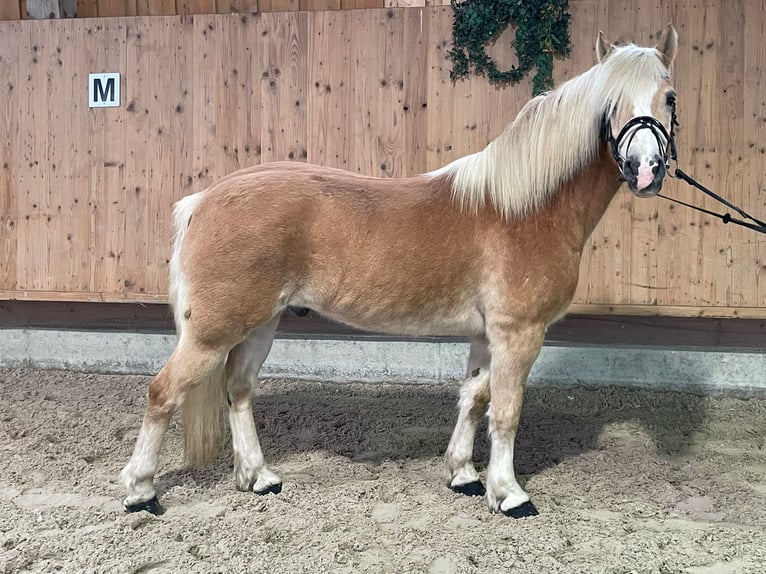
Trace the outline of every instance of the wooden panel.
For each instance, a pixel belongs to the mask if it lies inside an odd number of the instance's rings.
[[[6,0],[0,4],[0,20],[17,20],[21,18],[20,2],[14,0]]]
[[[97,11],[90,16],[106,17],[135,16],[139,14],[139,0],[98,0]],[[142,6],[143,14],[149,13],[149,6],[144,3]]]
[[[21,43],[22,27],[20,22],[8,22],[3,24],[3,32],[0,36],[0,146],[3,152],[0,156],[0,289],[11,290],[17,289],[17,259],[19,222],[19,190],[16,178],[21,170],[19,155],[20,134],[19,129],[21,69],[18,63],[20,57],[19,50]]]
[[[192,188],[184,190],[184,194],[204,188],[218,178],[237,169],[259,163],[261,154],[261,120],[260,85],[261,79],[258,43],[261,37],[258,19],[247,16],[237,17],[233,26],[226,26],[220,17],[207,16],[194,18],[193,39],[192,91],[193,97],[193,149]]]
[[[207,14],[216,13],[216,0],[176,0],[176,12],[181,15],[202,14]]]
[[[76,6],[77,8],[77,16],[83,18],[98,17],[98,0],[77,0]]]
[[[13,83],[14,91],[0,100],[0,141],[4,157],[0,174],[0,214],[5,258],[0,263],[0,297],[156,301],[165,298],[171,203],[180,196],[201,189],[232,170],[275,158],[309,161],[377,175],[398,176],[430,170],[487,145],[530,98],[530,83],[498,90],[480,77],[454,83],[449,79],[452,13],[450,7],[343,11],[335,8],[361,7],[363,2],[323,0],[324,12],[293,11],[318,5],[289,0],[264,0],[259,7],[293,12],[184,17],[0,23],[0,90]],[[606,29],[612,39],[627,36],[645,44],[656,40],[660,27],[636,26],[648,12],[675,22],[682,36],[676,74],[681,124],[678,136],[680,165],[703,183],[766,218],[766,49],[761,41],[766,9],[758,0],[739,0],[725,6],[713,0],[690,5],[676,1],[572,0],[572,56],[554,64],[557,83],[585,70],[594,62],[593,45],[597,30]],[[731,227],[661,200],[639,200],[621,189],[584,255],[576,308],[608,313],[763,316],[766,305],[766,241],[749,231]],[[123,72],[123,107],[111,110],[88,110],[82,95],[88,71]],[[168,10],[169,4],[121,0],[81,0],[77,8],[86,16]],[[244,4],[223,0],[177,0],[174,11],[241,10]],[[666,193],[717,210],[715,205],[690,188],[668,180]],[[507,31],[491,50],[503,67],[513,64],[512,35]]]
[[[312,114],[312,120],[307,125],[308,162],[333,167],[347,169],[353,141],[350,137],[351,113],[350,100],[352,69],[351,62],[354,57],[351,29],[351,14],[346,11],[318,13],[309,20],[309,53],[323,56],[310,58],[308,64],[309,83],[307,101]]]
[[[30,21],[24,23],[19,40],[19,63],[25,70],[18,87],[25,96],[19,98],[20,126],[25,126],[20,130],[19,147],[19,173],[16,192],[19,215],[18,221],[19,259],[26,263],[17,267],[17,288],[35,290],[56,287],[48,283],[50,256],[49,249],[54,243],[48,232],[49,203],[51,195],[48,191],[48,140],[51,134],[47,128],[48,112],[53,106],[49,99],[51,95],[47,88],[47,61],[50,49],[48,29],[50,25],[44,21]]]
[[[300,5],[300,0],[259,0],[259,8],[262,12],[281,11],[294,11],[299,9]]]
[[[259,45],[260,61],[261,115],[261,162],[285,160],[307,161],[307,117],[308,61],[307,54],[308,14],[292,12],[287,14],[265,13],[261,15]]]
[[[752,213],[766,214],[766,44],[763,40],[764,23],[766,23],[766,4],[759,0],[749,0],[744,3],[744,26],[743,116],[741,120],[744,124],[745,164],[742,171],[748,176],[743,178],[744,194]],[[766,308],[766,237],[750,235],[748,239],[749,264],[738,265],[736,269],[743,269],[753,274],[755,294],[753,303]]]
[[[403,76],[403,87],[401,97],[398,103],[402,110],[402,119],[405,130],[402,145],[402,175],[409,176],[428,171],[427,159],[428,111],[426,106],[428,97],[427,74],[429,42],[429,25],[431,21],[424,10],[407,10],[402,12],[404,31],[403,51],[408,54],[408,61],[402,72]]]
[[[137,14],[140,16],[150,16],[173,15],[176,13],[176,0],[136,0],[137,10]]]
[[[402,129],[404,112],[402,108],[403,80],[402,59],[397,56],[403,32],[402,11],[377,11],[370,13],[358,11],[352,13],[350,22],[353,51],[350,101],[348,102],[351,120],[347,136],[352,139],[352,151],[348,167],[351,171],[385,177],[398,177],[402,175],[403,134]],[[394,51],[391,46],[394,42],[398,44]]]
[[[188,70],[192,54],[191,37],[193,22],[187,18],[139,19],[129,28],[127,54],[127,76],[132,80],[126,89],[127,133],[127,153],[125,168],[125,192],[121,195],[129,221],[125,228],[125,271],[121,286],[126,292],[145,293],[158,293],[166,290],[170,240],[172,231],[170,227],[171,205],[185,191],[190,192],[192,137],[192,100]]]
[[[217,7],[217,13],[253,13],[258,11],[258,0],[229,0],[223,1],[219,0]]]

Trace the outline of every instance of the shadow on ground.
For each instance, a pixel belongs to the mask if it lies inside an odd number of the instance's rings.
[[[446,448],[456,419],[457,384],[433,385],[379,385],[319,383],[315,384],[267,381],[259,388],[254,403],[254,413],[260,439],[267,461],[274,464],[292,454],[318,450],[346,457],[355,462],[377,464],[387,460],[442,457]],[[516,472],[521,475],[536,474],[567,459],[598,448],[598,440],[604,426],[625,423],[637,424],[650,435],[659,454],[670,456],[682,456],[688,443],[687,436],[702,425],[706,415],[705,398],[691,394],[610,387],[568,389],[531,387],[527,389],[516,449]],[[214,473],[186,468],[171,471],[159,477],[158,487],[167,488],[190,479],[202,483],[227,478],[231,467],[231,447],[227,445]],[[474,458],[479,470],[486,466],[489,456],[486,418],[477,435]]]

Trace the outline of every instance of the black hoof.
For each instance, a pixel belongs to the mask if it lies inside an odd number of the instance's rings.
[[[506,511],[502,511],[505,515],[516,519],[539,515],[539,512],[531,501],[527,501],[519,506],[510,509]]]
[[[160,504],[156,496],[149,500],[131,505],[125,505],[126,512],[131,513],[143,511],[147,511],[154,515],[159,515],[163,514],[165,510]]]
[[[260,495],[275,494],[279,494],[282,490],[282,483],[278,483],[270,486],[266,489],[262,491],[257,491],[256,494]]]
[[[478,480],[471,482],[460,485],[450,486],[450,487],[454,492],[468,496],[483,496],[486,494],[486,490],[484,486],[481,481]]]

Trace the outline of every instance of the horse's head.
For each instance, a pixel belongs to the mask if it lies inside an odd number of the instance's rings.
[[[674,28],[669,24],[655,49],[639,48],[635,46],[614,46],[600,33],[596,48],[599,61],[613,83],[614,97],[605,113],[606,138],[612,147],[612,153],[624,179],[633,193],[639,197],[653,197],[660,192],[669,162],[674,153],[673,131],[675,116],[676,95],[670,82],[670,67],[677,53],[678,35]]]

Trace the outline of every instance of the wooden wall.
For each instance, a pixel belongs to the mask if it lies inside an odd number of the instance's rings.
[[[530,96],[529,84],[497,90],[480,77],[455,84],[449,81],[452,10],[440,7],[372,10],[0,22],[0,299],[163,302],[166,297],[171,204],[181,196],[204,188],[220,176],[240,167],[277,159],[314,162],[390,178],[429,170],[480,148],[497,135]],[[651,43],[665,23],[673,21],[682,36],[676,71],[679,99],[681,164],[688,172],[757,215],[766,216],[766,47],[761,37],[766,25],[766,9],[760,0],[721,3],[703,0],[693,6],[682,1],[571,0],[573,50],[570,58],[556,63],[557,82],[591,67],[596,33],[603,28],[613,39],[630,34],[638,43]],[[753,232],[732,227],[657,199],[638,200],[621,190],[586,251],[575,310],[600,313],[766,317],[766,241]],[[122,107],[96,110],[87,107],[87,73],[109,71],[122,73]],[[713,208],[710,202],[671,181],[666,192]],[[507,43],[494,48],[500,61],[510,65],[512,57]]]
[[[308,11],[396,7],[417,7],[450,5],[450,0],[76,0],[77,17],[111,17],[210,14],[221,14],[303,10]],[[0,20],[27,19],[26,0],[0,0]]]

